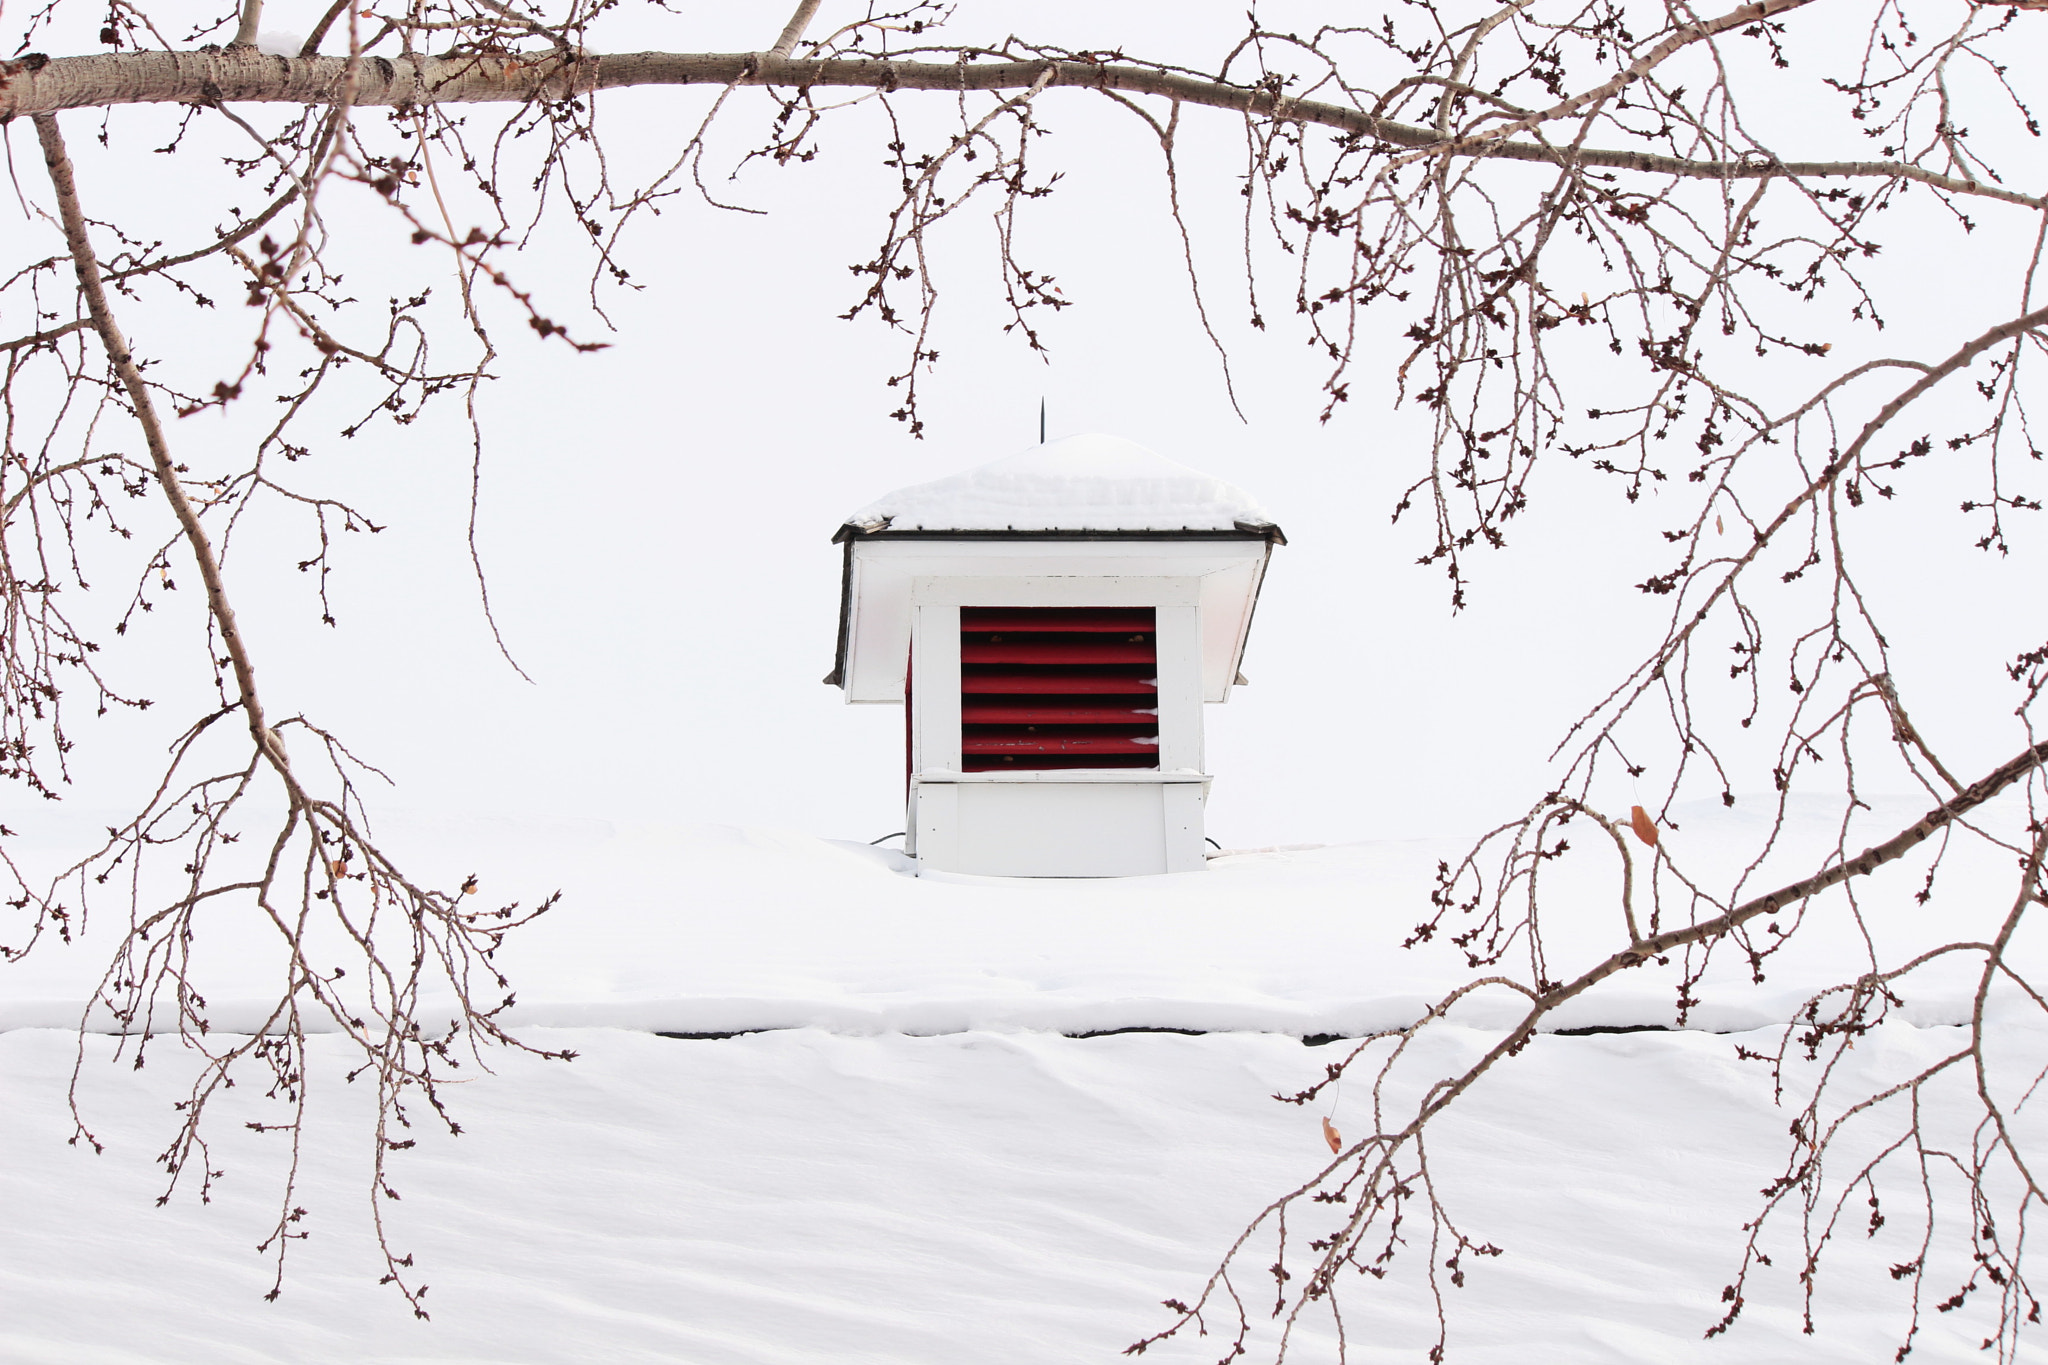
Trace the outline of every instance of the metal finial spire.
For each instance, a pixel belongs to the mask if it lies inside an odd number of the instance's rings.
[[[1040,410],[1040,445],[1046,444],[1046,401],[1042,395]]]

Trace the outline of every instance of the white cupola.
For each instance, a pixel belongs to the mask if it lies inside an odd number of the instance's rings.
[[[1203,808],[1210,782],[1203,755],[1203,703],[1226,701],[1234,684],[1268,558],[1285,536],[1247,493],[1126,440],[1101,434],[1056,440],[949,478],[897,490],[851,516],[833,538],[845,548],[838,656],[827,682],[843,688],[848,702],[907,706],[907,848],[922,868],[1000,876],[1115,876],[1198,870],[1205,866]]]

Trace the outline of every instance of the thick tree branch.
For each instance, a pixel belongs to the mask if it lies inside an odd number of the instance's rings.
[[[768,56],[780,59],[788,57],[802,37],[818,10],[821,0],[801,0],[796,9],[775,42],[768,50]]]
[[[243,0],[239,24],[232,46],[240,48],[252,48],[257,41],[264,0]]]
[[[311,57],[317,54],[321,42],[330,28],[347,7],[349,0],[334,0],[302,44],[300,57]]]
[[[1607,168],[1699,179],[1818,178],[1908,179],[1951,193],[1984,197],[2039,210],[2048,200],[1891,161],[1778,161],[1762,156],[1733,161],[1697,161],[1625,149],[1565,148],[1526,142],[1447,143],[1434,130],[1376,117],[1357,108],[1284,97],[1270,91],[1133,66],[1076,62],[899,63],[875,60],[791,60],[755,53],[644,53],[606,55],[532,54],[362,59],[350,104],[369,108],[546,100],[610,89],[689,85],[998,91],[1025,90],[1039,83],[1130,94],[1153,94],[1187,103],[1351,132],[1396,147],[1441,149],[1455,155]],[[131,52],[51,59],[35,55],[0,65],[0,120],[72,108],[141,103],[255,102],[321,104],[337,98],[350,62],[345,57],[284,57],[231,48],[183,52]]]
[[[1553,1011],[1603,980],[1683,946],[1716,940],[1754,918],[1779,911],[1851,878],[1867,874],[1906,853],[2048,762],[2048,741],[2025,750],[1890,839],[1808,877],[1752,899],[1712,919],[1640,939],[1570,981],[1532,997],[1526,1015],[1478,1059],[1457,1075],[1437,1082],[1404,1125],[1394,1132],[1377,1132],[1346,1147],[1315,1178],[1268,1207],[1268,1214],[1314,1189],[1346,1163],[1377,1150],[1374,1179],[1391,1170],[1396,1153],[1417,1140],[1433,1118],[1447,1108],[1502,1059],[1519,1053]],[[1345,1258],[1350,1237],[1375,1206],[1372,1200],[1359,1199],[1346,1234],[1332,1239],[1322,1257],[1318,1273],[1326,1279]],[[1510,980],[1491,978],[1466,984],[1397,1036],[1407,1037],[1444,1014],[1459,997],[1488,982],[1510,986],[1528,996],[1527,988]],[[1168,1331],[1126,1350],[1127,1355],[1172,1332]]]
[[[199,568],[210,612],[219,630],[241,694],[239,700],[258,748],[296,793],[282,746],[266,723],[256,689],[253,665],[242,639],[212,544],[183,488],[151,394],[108,305],[97,260],[94,256],[77,195],[73,170],[54,114],[37,114],[34,120],[60,210],[60,218],[91,324],[129,398],[144,435],[158,483],[172,509]]]
[[[1429,1117],[1446,1107],[1500,1057],[1519,1051],[1545,1018],[1563,1004],[1610,977],[1681,947],[1714,941],[1758,917],[1774,913],[1855,877],[1864,876],[1899,858],[2048,762],[2048,741],[2025,750],[1891,838],[1812,875],[1753,898],[1714,918],[1649,936],[1608,957],[1573,980],[1545,992],[1533,1002],[1526,1016],[1477,1063],[1425,1104],[1409,1131],[1417,1131]]]

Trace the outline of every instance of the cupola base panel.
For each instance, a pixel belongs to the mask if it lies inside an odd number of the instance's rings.
[[[1048,772],[925,774],[912,778],[910,851],[922,868],[979,875],[1015,877],[1119,877],[1203,870],[1207,861],[1202,819],[1209,779],[1200,773],[1071,770]]]

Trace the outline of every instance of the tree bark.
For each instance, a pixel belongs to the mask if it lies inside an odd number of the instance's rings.
[[[787,58],[804,35],[822,0],[800,0],[799,4],[775,42],[768,50],[768,56],[778,59]]]

